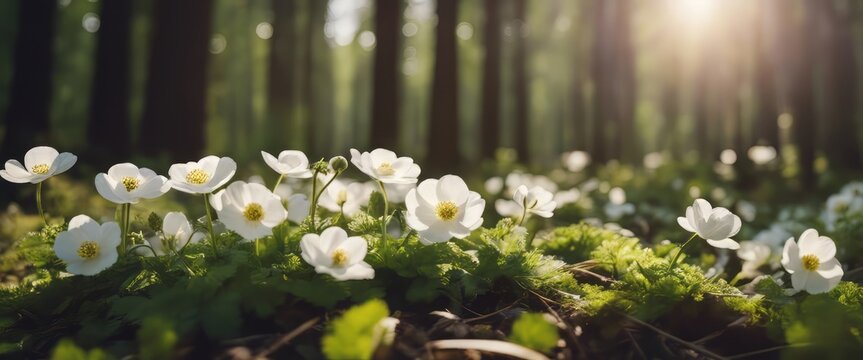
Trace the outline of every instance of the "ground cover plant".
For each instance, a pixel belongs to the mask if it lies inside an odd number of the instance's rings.
[[[565,154],[565,169],[552,172],[556,179],[522,172],[500,160],[496,172],[509,175],[468,183],[456,174],[422,179],[420,165],[383,148],[312,162],[301,151],[262,152],[262,159],[275,173],[259,174],[276,180],[266,187],[259,178],[236,180],[237,164],[228,157],[211,156],[170,166],[167,177],[129,163],[117,164],[95,176],[93,184],[102,201],[117,205],[113,217],[100,218],[82,206],[74,217],[54,216],[42,192],[77,162],[77,156],[38,146],[25,154],[23,163],[10,159],[0,174],[6,181],[36,187],[39,228],[21,237],[3,256],[4,270],[19,274],[0,291],[0,349],[6,357],[74,359],[85,358],[323,358],[336,359],[393,358],[733,358],[849,358],[863,347],[863,289],[856,283],[863,260],[858,242],[863,229],[863,185],[851,182],[821,205],[758,204],[737,196],[718,173],[688,179],[669,175],[685,171],[661,165],[636,178],[632,169],[613,163],[587,175],[588,154]],[[153,205],[169,191],[203,206]],[[347,179],[349,170],[372,181]],[[703,197],[700,188],[715,190]]]

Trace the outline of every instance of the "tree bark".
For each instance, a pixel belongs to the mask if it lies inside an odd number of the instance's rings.
[[[399,54],[401,34],[401,23],[402,11],[401,0],[375,0],[375,32],[377,41],[375,47],[374,57],[371,143],[373,147],[378,147],[392,149],[398,147],[400,100],[398,89],[398,81],[400,77]]]
[[[273,20],[273,32],[270,42],[271,46],[269,58],[268,107],[269,125],[269,149],[275,151],[285,147],[286,139],[291,139],[291,126],[294,122],[293,115],[294,103],[294,90],[295,46],[294,12],[295,8],[294,0],[277,0],[272,2]]]
[[[485,54],[483,72],[481,115],[481,125],[482,133],[481,154],[483,159],[494,159],[495,153],[499,146],[500,134],[500,91],[501,81],[500,77],[501,61],[501,28],[499,6],[499,2],[494,0],[484,0],[485,23],[483,27],[483,38],[485,42]]]
[[[212,0],[184,1],[154,0],[153,31],[148,69],[149,76],[145,98],[145,107],[140,132],[142,141],[141,152],[148,155],[167,155],[171,161],[178,161],[195,159],[202,155],[205,145],[207,64],[209,43],[211,32]]]
[[[3,159],[22,158],[25,152],[34,146],[49,144],[50,101],[52,89],[53,45],[57,3],[52,0],[19,0],[18,5],[18,30],[13,51],[13,65],[8,106],[5,115],[5,133],[0,153]]]
[[[436,44],[430,119],[428,141],[428,166],[432,174],[448,169],[456,169],[460,161],[459,154],[458,90],[456,29],[458,5],[458,0],[438,0],[437,5],[438,24],[436,30]]]
[[[130,39],[131,31],[132,1],[102,1],[101,6],[101,22],[98,34],[95,74],[90,106],[91,116],[87,131],[88,141],[88,152],[94,154],[93,159],[103,165],[114,164],[128,158],[130,154],[132,145],[129,107],[130,95]]]
[[[779,148],[779,131],[777,122],[779,113],[776,98],[776,88],[773,73],[776,66],[773,47],[769,40],[765,26],[759,22],[755,33],[757,54],[755,62],[756,68],[755,72],[758,109],[756,123],[756,143],[767,145]],[[773,11],[777,4],[771,0],[765,0],[760,3],[758,7],[761,13],[766,16],[768,12]]]
[[[806,12],[801,22],[793,26],[794,35],[793,44],[787,44],[793,52],[792,60],[792,88],[790,92],[791,107],[794,119],[793,126],[793,137],[797,146],[798,154],[799,179],[802,187],[807,190],[814,189],[816,181],[814,166],[816,148],[817,130],[815,122],[816,110],[813,87],[814,83],[814,71],[812,54],[814,49],[816,28],[818,24],[814,16],[818,0],[804,0]]]
[[[601,164],[609,160],[606,151],[606,131],[611,119],[611,106],[609,102],[612,97],[608,75],[611,71],[610,63],[611,59],[610,42],[606,40],[611,38],[613,28],[608,26],[607,16],[609,5],[609,1],[594,2],[593,16],[594,20],[591,69],[591,75],[594,91],[593,96],[592,157],[595,162]]]

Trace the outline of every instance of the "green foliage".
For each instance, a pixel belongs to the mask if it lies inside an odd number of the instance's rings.
[[[592,252],[606,241],[611,242],[611,244],[623,246],[621,240],[626,239],[615,232],[596,227],[585,223],[580,224],[556,228],[537,241],[539,248],[549,255],[557,256],[568,263],[573,264],[592,259]],[[608,266],[617,266],[613,260]]]
[[[173,354],[173,350],[178,340],[177,335],[170,321],[160,317],[152,317],[144,320],[141,327],[138,331],[137,338],[140,349],[139,353],[141,360],[168,360],[174,358]]]
[[[338,318],[330,322],[322,341],[323,352],[328,359],[370,359],[377,345],[375,341],[375,328],[378,323],[389,315],[387,304],[380,300],[370,300],[363,304],[352,307]]]
[[[51,356],[51,360],[105,360],[114,359],[112,357],[100,349],[96,348],[89,351],[80,348],[71,340],[66,339],[59,342],[59,343],[52,352]]]
[[[559,339],[557,328],[546,319],[543,314],[535,313],[522,313],[519,317],[513,324],[511,332],[509,336],[510,341],[541,352],[548,352],[555,347]]]

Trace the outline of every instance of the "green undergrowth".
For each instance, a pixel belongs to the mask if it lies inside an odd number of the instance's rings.
[[[767,329],[778,344],[818,344],[836,351],[861,345],[863,289],[847,281],[826,295],[789,295],[770,277],[742,291],[718,277],[706,278],[700,264],[684,262],[669,270],[669,251],[652,249],[635,239],[585,224],[557,228],[536,237],[506,218],[491,228],[480,229],[466,239],[423,246],[415,234],[402,227],[402,237],[381,240],[377,219],[362,213],[348,222],[344,219],[328,220],[349,228],[351,235],[364,236],[371,246],[367,260],[377,271],[373,280],[338,282],[326,275],[317,274],[299,255],[299,240],[310,225],[276,227],[273,237],[262,239],[258,245],[241,242],[238,236],[224,233],[216,250],[208,244],[191,244],[178,255],[158,257],[123,256],[113,267],[93,277],[65,276],[50,246],[60,227],[30,234],[18,244],[21,259],[38,269],[18,285],[0,290],[0,351],[12,357],[45,357],[53,354],[57,358],[99,358],[137,354],[142,358],[170,358],[184,347],[183,357],[210,357],[238,339],[260,334],[287,332],[314,318],[329,319],[324,337],[302,338],[314,342],[288,347],[286,356],[349,358],[354,355],[367,358],[375,348],[367,342],[380,318],[400,313],[424,313],[445,308],[458,314],[466,307],[491,311],[517,301],[534,306],[530,311],[545,312],[535,299],[546,299],[565,316],[587,320],[588,325],[614,321],[627,317],[665,325],[681,308],[702,307],[745,320],[745,326]],[[527,316],[522,324],[512,327],[510,340],[549,354],[553,345],[547,336],[532,343],[525,334],[535,328],[547,332],[541,318]],[[351,347],[329,339],[357,339],[365,344]],[[835,328],[827,329],[819,317],[828,317]],[[343,310],[360,303],[367,304],[343,314]],[[147,224],[135,224],[143,234],[147,233]]]

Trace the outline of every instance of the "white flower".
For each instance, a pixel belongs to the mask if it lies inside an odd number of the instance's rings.
[[[518,172],[514,172],[507,175],[505,182],[507,193],[509,195],[513,195],[519,186],[524,185],[529,188],[540,187],[551,192],[556,192],[558,188],[557,184],[546,176],[540,175],[535,175]]]
[[[121,241],[121,231],[119,225],[115,222],[107,222],[101,225],[91,218],[85,215],[77,215],[70,220],[67,231],[63,231],[57,235],[53,248],[57,256],[67,264],[67,272],[79,275],[94,275],[106,269],[115,263],[118,257],[117,249]]]
[[[303,152],[294,150],[287,150],[280,152],[278,158],[264,151],[260,152],[266,164],[276,172],[284,176],[295,178],[309,178],[313,175],[309,168],[309,160]]]
[[[826,203],[826,208],[823,213],[822,218],[828,230],[833,231],[838,221],[848,215],[851,215],[863,211],[863,197],[857,196],[851,191],[844,191],[829,197]]]
[[[504,181],[501,177],[496,176],[488,179],[484,182],[484,187],[487,193],[492,194],[497,194],[503,189]]]
[[[520,185],[513,194],[513,200],[506,200],[500,199],[495,202],[495,208],[502,216],[522,216],[525,212],[534,214],[546,218],[550,218],[553,214],[554,209],[557,207],[557,203],[553,200],[553,194],[539,186],[529,189],[524,185]]]
[[[219,157],[211,155],[203,158],[197,162],[180,163],[174,164],[169,168],[169,174],[173,188],[179,191],[192,194],[207,194],[212,192],[225,184],[234,176],[237,166],[233,159],[226,157]]]
[[[53,148],[45,146],[39,146],[33,148],[26,153],[24,157],[24,166],[18,160],[8,160],[5,164],[5,170],[0,170],[0,177],[12,183],[39,183],[50,177],[64,172],[71,168],[77,161],[77,156],[67,152],[59,153]]]
[[[786,240],[781,262],[786,271],[791,274],[792,286],[797,291],[804,290],[811,294],[823,293],[831,290],[839,283],[844,273],[839,262],[835,259],[836,249],[833,240],[825,236],[820,236],[815,229],[808,229],[799,237],[799,242],[795,242],[793,237]]]
[[[113,166],[109,169],[107,173],[99,173],[95,178],[95,185],[98,192],[102,197],[116,204],[134,204],[143,199],[152,199],[161,196],[171,189],[171,183],[166,177],[158,175],[153,171],[147,168],[140,168],[130,163],[121,163]]]
[[[747,152],[748,156],[754,163],[758,165],[762,165],[766,164],[775,159],[777,154],[776,149],[771,146],[763,146],[757,145],[751,147]]]
[[[162,236],[157,235],[146,239],[157,255],[164,255],[169,250],[175,251],[181,249],[189,243],[198,243],[206,236],[202,233],[198,232],[193,232],[193,229],[186,216],[181,212],[168,212],[163,219],[162,232]],[[145,249],[139,249],[138,253],[148,256],[153,254]]]
[[[406,218],[407,224],[419,233],[420,241],[424,244],[428,244],[448,241],[453,237],[460,239],[464,238],[481,225],[483,220],[482,215],[485,206],[485,202],[478,193],[469,190],[462,178],[454,175],[446,175],[438,179],[428,179],[423,181],[414,189],[407,194],[405,201],[407,211]]]
[[[553,200],[557,203],[557,207],[560,208],[568,204],[575,203],[581,198],[581,192],[576,188],[571,188],[573,189],[563,191],[559,191],[554,194]]]
[[[741,246],[738,243],[730,238],[738,233],[742,225],[739,217],[733,214],[725,208],[721,207],[714,208],[705,200],[700,198],[695,200],[694,204],[686,208],[686,217],[678,217],[678,222],[681,227],[688,231],[696,234],[707,241],[713,247],[730,249],[735,250]]]
[[[302,257],[306,262],[314,267],[316,272],[322,274],[328,274],[340,281],[370,279],[374,279],[374,269],[367,263],[363,261],[367,253],[367,241],[360,236],[348,237],[346,231],[338,227],[328,227],[320,235],[312,233],[304,235],[300,243]]]
[[[293,222],[298,224],[302,222],[309,214],[310,210],[310,202],[307,196],[303,194],[294,194],[290,196],[286,199],[288,214],[287,219]]]
[[[758,269],[767,263],[771,256],[771,250],[770,246],[764,243],[756,241],[740,241],[740,247],[737,251],[737,256],[743,261],[742,264],[741,275],[747,278],[751,278],[761,274]]]
[[[240,181],[235,181],[226,188],[216,193],[210,198],[210,202],[217,213],[219,218],[227,228],[237,233],[247,240],[253,240],[267,236],[272,235],[272,228],[282,223],[287,217],[287,212],[281,203],[281,199],[261,184],[251,184]]]
[[[614,220],[618,220],[624,216],[632,214],[635,212],[635,206],[630,203],[626,203],[626,195],[624,190],[619,187],[615,187],[609,190],[609,202],[604,206],[604,210],[609,219]]]
[[[351,162],[360,170],[372,178],[387,184],[407,184],[416,183],[421,170],[419,166],[409,157],[397,157],[395,153],[389,150],[379,148],[369,152],[360,153],[357,149],[351,149]]]
[[[331,182],[322,195],[319,200],[319,204],[323,207],[333,212],[338,212],[342,211],[346,216],[351,217],[360,212],[362,206],[365,206],[368,202],[372,192],[372,188],[363,183],[355,182],[349,183],[336,179]]]
[[[384,186],[387,194],[387,198],[390,203],[393,204],[403,203],[406,196],[408,192],[412,189],[416,187],[416,183],[404,184],[386,184],[385,182]],[[378,187],[372,182],[367,182],[366,185],[373,191]]]
[[[647,154],[643,158],[643,164],[646,169],[654,170],[662,166],[665,160],[663,154],[659,152],[652,152]]]
[[[589,164],[591,160],[590,156],[587,152],[581,151],[575,151],[571,152],[565,153],[562,156],[562,160],[564,164],[567,169],[573,172],[579,172],[583,170]]]

